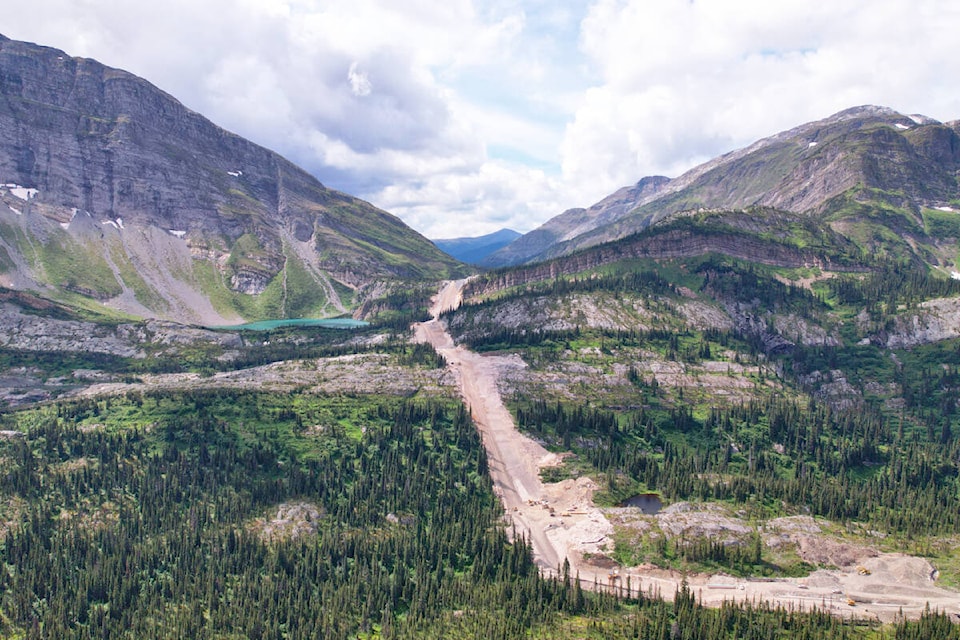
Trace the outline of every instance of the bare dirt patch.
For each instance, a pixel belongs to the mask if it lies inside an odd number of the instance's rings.
[[[817,565],[844,568],[862,564],[869,558],[877,558],[880,554],[876,549],[832,540],[822,535],[804,534],[796,536],[799,556],[805,561]]]

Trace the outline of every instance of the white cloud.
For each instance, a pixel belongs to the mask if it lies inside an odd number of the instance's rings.
[[[170,0],[164,4],[117,0],[6,0],[3,32],[8,36],[53,46],[140,74],[223,126],[286,155],[331,186],[367,198],[431,236],[484,233],[504,224],[525,231],[567,208],[592,204],[617,188],[656,172],[673,176],[695,164],[778,131],[858,104],[873,103],[944,119],[960,118],[960,98],[953,79],[960,76],[960,56],[955,56],[955,35],[960,29],[960,5],[950,0],[842,0],[814,4],[801,0],[567,0],[405,0]]]
[[[353,62],[348,71],[348,78],[351,88],[353,94],[358,97],[364,97],[370,95],[373,87],[366,73],[359,71],[357,62]]]
[[[590,90],[567,129],[563,147],[563,171],[571,189],[599,197],[642,176],[659,173],[674,176],[700,162],[774,133],[861,103],[879,104],[907,112],[922,112],[942,120],[960,116],[960,99],[953,80],[960,71],[960,62],[952,50],[951,35],[960,25],[960,5],[944,0],[846,0],[830,3],[811,3],[801,0],[770,2],[762,0],[657,0],[598,0],[583,21],[580,45],[604,79]]]
[[[430,228],[429,238],[449,238],[490,233],[505,227],[526,231],[557,213],[557,182],[542,171],[495,161],[487,161],[471,171],[462,173],[435,173],[422,180],[393,184],[374,196],[376,201],[417,228]]]

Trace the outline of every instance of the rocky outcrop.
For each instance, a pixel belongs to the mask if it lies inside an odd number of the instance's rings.
[[[30,351],[42,351],[99,353],[125,357],[143,358],[144,354],[139,345],[127,338],[120,329],[88,322],[42,318],[24,313],[14,305],[3,303],[0,307],[0,347]]]
[[[249,526],[253,533],[266,542],[271,542],[279,540],[290,540],[311,536],[316,534],[323,516],[321,509],[315,504],[303,501],[298,502],[283,503],[278,506],[275,513],[271,519],[263,518],[257,518]]]
[[[499,303],[485,308],[473,308],[468,305],[447,317],[448,330],[457,342],[468,342],[489,332],[490,327],[521,333],[540,331],[562,331],[587,328],[613,331],[622,330],[626,331],[647,330],[653,325],[653,315],[644,305],[644,301],[598,293],[572,293],[560,300],[543,296],[532,295]]]
[[[878,333],[873,340],[889,348],[907,348],[960,337],[960,298],[946,298],[922,302],[917,310],[898,316],[895,320],[892,330]]]
[[[130,323],[108,324],[41,316],[28,313],[18,306],[7,302],[0,302],[0,347],[24,351],[76,353],[96,353],[127,358],[145,358],[145,348],[172,348],[172,355],[179,347],[197,344],[219,345],[225,348],[239,348],[243,342],[238,334],[212,331],[160,321],[150,321],[143,323]]]

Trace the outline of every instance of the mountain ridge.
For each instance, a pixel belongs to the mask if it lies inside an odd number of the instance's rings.
[[[490,267],[501,266],[521,261],[526,257],[536,255],[552,244],[571,239],[599,225],[615,220],[642,202],[647,202],[654,198],[670,183],[670,179],[664,176],[649,176],[642,179],[632,186],[622,188],[589,208],[574,208],[568,210],[484,259],[480,264]]]
[[[448,254],[461,261],[468,264],[478,264],[488,255],[508,244],[522,235],[514,230],[505,228],[483,236],[439,239],[431,240],[435,245]]]
[[[827,118],[794,127],[708,161],[663,184],[652,199],[637,198],[627,211],[586,231],[566,225],[566,212],[531,232],[529,238],[551,232],[554,240],[546,246],[536,246],[537,252],[518,253],[510,246],[490,257],[486,264],[493,266],[541,260],[629,235],[679,211],[704,209],[733,209],[760,205],[822,217],[843,208],[839,201],[872,203],[877,197],[904,192],[896,206],[913,211],[919,219],[921,207],[945,206],[960,199],[956,176],[960,168],[960,131],[955,122],[945,124],[921,115],[906,116],[886,107],[864,106],[844,110]],[[525,236],[513,243],[520,248],[530,241]],[[880,193],[863,193],[864,189],[874,189]]]
[[[441,277],[455,272],[459,265],[396,217],[354,197],[331,189],[276,153],[221,128],[145,80],[86,58],[72,58],[60,50],[3,38],[0,42],[0,186],[0,240],[0,284],[16,288],[29,287],[52,296],[78,296],[134,315],[197,322],[229,323],[245,319],[340,314],[351,311],[383,279]],[[74,258],[72,268],[63,258],[64,252]]]

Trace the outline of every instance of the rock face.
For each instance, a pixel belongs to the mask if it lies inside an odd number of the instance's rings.
[[[863,243],[865,251],[877,249],[863,238],[864,219],[889,214],[892,210],[904,218],[893,231],[935,245],[937,239],[924,237],[922,207],[957,208],[960,192],[956,177],[960,167],[960,122],[943,124],[922,116],[907,116],[883,107],[866,106],[854,108],[764,139],[699,166],[676,179],[648,178],[632,188],[621,190],[589,209],[564,212],[490,257],[486,264],[498,266],[543,260],[630,235],[677,212],[705,209],[733,209],[762,206],[809,215],[827,222]]]
[[[114,328],[88,322],[54,319],[40,319],[35,316],[25,314],[15,305],[3,303],[0,308],[0,347],[30,351],[98,353],[123,357],[143,357],[143,353],[127,333],[131,325]]]
[[[73,58],[58,50],[0,38],[0,186],[0,285],[35,289],[54,295],[67,291],[100,300],[137,315],[193,321],[343,312],[357,302],[343,297],[385,277],[446,276],[456,263],[393,216],[359,200],[330,189],[277,154],[222,129],[141,78],[88,59]]]
[[[124,323],[113,325],[71,319],[39,316],[25,311],[20,305],[8,302],[0,302],[0,347],[22,351],[67,353],[100,354],[125,358],[143,358],[145,345],[155,349],[171,348],[174,355],[181,346],[206,345],[216,344],[224,348],[238,348],[243,342],[237,333],[218,332],[183,326],[168,322],[153,320],[142,323]]]
[[[875,338],[876,342],[890,348],[909,348],[922,344],[926,344],[960,337],[960,299],[954,298],[928,300],[920,304],[918,310],[898,316],[890,332],[882,332]]]

